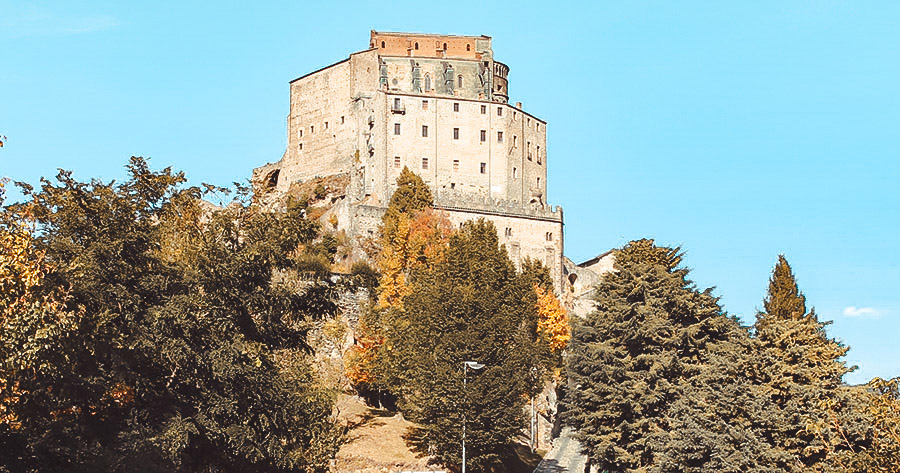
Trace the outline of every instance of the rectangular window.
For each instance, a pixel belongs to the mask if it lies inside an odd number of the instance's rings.
[[[428,110],[428,100],[423,100],[422,103],[422,110]]]
[[[503,141],[503,133],[502,131],[498,131],[497,134],[497,141],[498,143],[502,143]]]
[[[540,164],[542,163],[541,153],[540,148],[540,146],[537,146],[536,149],[536,155],[537,163]]]
[[[329,123],[330,122],[326,121],[324,123],[324,128],[326,131],[329,127]]]
[[[532,160],[532,156],[530,144],[530,141],[529,141],[527,142],[526,143],[526,148],[527,158],[528,160]]]
[[[513,113],[513,120],[515,120],[517,116],[517,112],[515,110]]]
[[[513,147],[517,147],[517,135],[514,135],[513,138]]]
[[[394,126],[394,135],[400,135],[400,131],[401,127],[400,123],[395,123]]]
[[[502,107],[498,107],[497,110],[497,114],[498,116],[502,116],[503,115],[503,111]]]
[[[399,98],[394,98],[393,106],[394,110],[399,110],[400,108],[401,99]]]
[[[341,124],[344,124],[345,122],[345,117],[343,116],[341,116]]]
[[[485,105],[481,105],[480,108],[480,113],[482,114],[486,114],[487,108],[487,106]]]
[[[459,161],[458,159],[454,159],[452,163],[453,167],[453,171],[456,172],[459,170]]]
[[[530,126],[531,124],[531,119],[529,118],[527,118],[527,126]]]
[[[453,128],[453,138],[454,140],[458,140],[459,138],[459,128]]]
[[[303,129],[301,129],[303,128],[299,129],[298,134],[298,138],[302,138],[303,136]]]
[[[427,125],[423,125],[422,128],[422,137],[428,137],[428,127]]]
[[[315,133],[315,130],[313,125],[311,125],[310,128],[310,133],[313,134]]]
[[[398,156],[395,156],[394,159],[394,167],[396,168],[400,168],[401,160],[402,159]]]
[[[427,157],[423,157],[422,160],[422,169],[428,169],[428,159]]]
[[[486,163],[482,162],[481,164],[480,162],[480,173],[482,174],[486,174]]]
[[[298,145],[298,149],[301,150],[303,149],[303,143],[299,143]]]
[[[481,142],[485,142],[486,140],[486,130],[480,130],[480,140]]]
[[[455,112],[459,112],[459,103],[453,103],[453,111]]]

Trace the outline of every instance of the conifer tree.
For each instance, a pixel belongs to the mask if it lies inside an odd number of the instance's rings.
[[[633,472],[779,471],[771,467],[778,455],[770,450],[762,433],[751,428],[764,406],[756,405],[746,383],[742,383],[747,360],[741,356],[750,340],[746,330],[724,315],[710,289],[701,292],[686,278],[688,271],[681,267],[680,249],[659,247],[650,240],[632,241],[616,254],[615,271],[605,275],[598,287],[597,310],[574,328],[568,367],[570,379],[565,422],[577,429],[576,437],[599,470]]]
[[[495,229],[491,223],[481,220],[467,223],[450,237],[445,257],[436,264],[413,271],[410,277],[410,291],[395,322],[388,325],[387,343],[395,355],[392,361],[397,370],[395,392],[401,395],[401,406],[405,414],[422,425],[419,440],[422,446],[431,451],[439,463],[456,469],[460,462],[463,418],[465,414],[468,467],[471,471],[485,471],[500,464],[504,449],[524,426],[524,403],[539,384],[539,378],[533,375],[540,362],[537,329],[536,297],[530,277],[518,273],[503,248],[499,246]],[[485,365],[484,369],[468,374],[467,389],[463,389],[463,361],[475,361]]]
[[[849,348],[828,337],[825,328],[831,322],[820,322],[814,310],[807,311],[805,297],[799,289],[792,269],[783,255],[779,255],[764,303],[765,311],[758,314],[755,329],[762,365],[760,382],[765,396],[775,404],[779,418],[773,424],[773,443],[792,456],[792,467],[800,471],[809,468],[819,468],[824,464],[829,444],[836,440],[829,437],[839,434],[831,430],[815,432],[809,428],[823,421],[824,412],[821,406],[835,402],[843,375],[850,371],[841,360]]]

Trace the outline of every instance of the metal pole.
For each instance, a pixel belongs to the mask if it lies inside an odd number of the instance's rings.
[[[462,448],[462,473],[466,473],[466,449],[465,445],[466,423],[466,407],[464,404],[463,409]],[[464,362],[464,402],[465,400],[466,389],[467,383],[467,370],[468,364]]]
[[[535,447],[534,448],[535,426],[535,420],[534,395],[531,398],[531,412],[530,425],[531,429],[530,446],[532,453],[534,453]]]

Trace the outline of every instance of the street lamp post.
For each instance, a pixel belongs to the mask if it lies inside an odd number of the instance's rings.
[[[466,473],[466,447],[465,443],[466,433],[466,407],[464,404],[463,411],[462,440],[462,473]],[[463,361],[464,369],[464,399],[465,397],[467,382],[467,369],[479,370],[482,369],[486,365],[471,361]]]

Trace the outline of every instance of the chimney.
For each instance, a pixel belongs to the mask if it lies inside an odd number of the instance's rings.
[[[516,102],[516,108],[522,110],[522,102]]]

